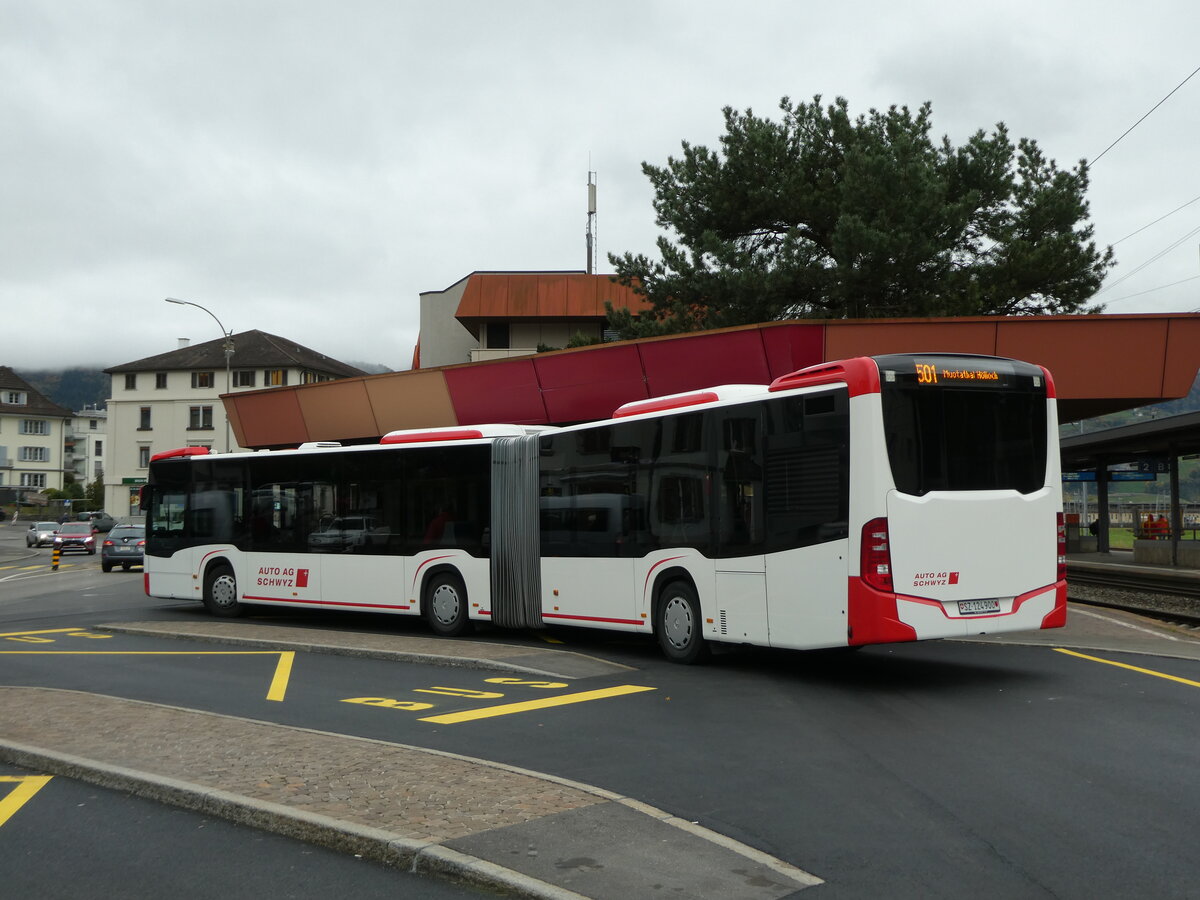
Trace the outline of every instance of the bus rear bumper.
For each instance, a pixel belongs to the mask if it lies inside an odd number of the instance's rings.
[[[926,598],[897,596],[898,617],[915,630],[919,639],[991,634],[1041,629],[1065,625],[1066,583],[1059,582],[1041,587],[1014,597],[990,598],[978,601],[939,601]],[[997,606],[996,610],[986,610],[989,605]]]
[[[849,645],[885,643],[991,634],[1062,627],[1066,622],[1066,583],[1062,581],[1035,589],[1015,597],[990,598],[978,601],[945,601],[876,591],[852,578],[849,599]]]

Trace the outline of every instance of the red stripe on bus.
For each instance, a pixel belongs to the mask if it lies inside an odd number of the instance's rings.
[[[929,598],[917,597],[897,594],[897,600],[935,607],[939,609],[947,619],[957,621],[995,618],[1009,616],[1015,614],[1025,602],[1054,589],[1056,585],[1046,585],[1014,597],[1012,608],[1009,612],[1002,612],[982,614],[967,614],[956,616],[949,616],[946,603],[953,603],[957,601],[942,602]]]
[[[721,398],[714,391],[699,391],[671,397],[657,398],[630,402],[621,406],[612,413],[613,419],[648,413],[675,410],[717,401]]]
[[[158,452],[150,457],[150,461],[153,462],[165,459],[174,458],[180,458],[204,455],[208,455],[211,451],[206,447],[187,447]]]
[[[637,625],[640,626],[647,624],[641,620],[634,620],[613,618],[571,615],[542,612],[542,618],[610,623],[615,624]]]
[[[1055,585],[1056,595],[1055,607],[1042,619],[1041,629],[1065,627],[1067,619],[1067,583],[1064,579]]]
[[[814,365],[776,378],[768,387],[769,393],[821,385],[845,383],[849,389],[850,397],[881,392],[878,364],[873,359],[866,357],[859,357],[839,361]]]
[[[432,557],[422,561],[415,571],[412,583],[412,587],[414,591],[420,574],[423,568],[431,563],[441,560],[454,558],[454,554],[448,554],[436,557]]]
[[[682,555],[661,560],[649,568],[644,584],[643,591],[644,595],[648,588],[649,581],[655,569],[664,564],[676,560],[684,558]]]
[[[397,434],[390,433],[380,438],[380,444],[399,444],[446,441],[482,439],[484,435],[479,429],[454,429],[450,430]]]
[[[294,603],[316,605],[347,606],[371,608],[394,609],[406,610],[413,608],[409,605],[380,604],[343,601],[330,601],[293,598],[282,598],[259,596],[243,595],[243,600],[250,601],[260,601]]]

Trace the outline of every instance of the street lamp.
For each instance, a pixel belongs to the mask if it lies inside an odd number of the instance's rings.
[[[226,365],[226,394],[231,393],[232,386],[231,375],[231,360],[234,350],[234,345],[231,331],[227,330],[214,313],[202,305],[189,301],[167,297],[164,301],[172,304],[193,306],[205,312],[213,318],[221,329],[224,339],[223,345]],[[225,416],[226,422],[226,453],[231,451],[230,423],[227,412]]]

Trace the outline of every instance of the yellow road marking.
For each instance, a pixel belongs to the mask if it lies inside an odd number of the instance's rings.
[[[0,655],[106,655],[111,656],[124,655],[189,656],[226,655],[278,655],[280,659],[267,694],[267,700],[283,701],[296,651],[272,651],[268,650],[256,651],[101,651],[23,650],[0,650]]]
[[[1057,652],[1087,660],[1129,670],[1143,674],[1168,680],[1200,688],[1200,682],[1165,673],[1143,668],[1120,662],[1098,658],[1063,648],[1055,648]]]
[[[611,688],[557,696],[522,702],[501,705],[423,718],[419,721],[441,724],[454,724],[487,718],[530,711],[655,690],[657,688],[631,685],[624,685]]]
[[[28,631],[5,633],[0,633],[0,637],[7,637],[32,635],[78,632],[84,630],[77,627],[64,628],[44,630]]]
[[[0,798],[0,826],[4,825],[11,816],[26,802],[51,780],[52,776],[0,776],[0,782],[16,782],[17,786],[10,791],[7,796]]]
[[[283,701],[295,656],[295,651],[284,651],[279,654],[280,658],[266,698],[272,701]]]
[[[0,654],[7,655],[276,655],[282,652],[266,650],[258,651],[81,651],[50,651],[0,650]],[[295,651],[283,651],[291,654]]]

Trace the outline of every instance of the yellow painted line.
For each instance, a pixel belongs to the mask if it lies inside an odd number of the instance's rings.
[[[10,791],[7,796],[0,798],[0,826],[4,825],[17,810],[51,780],[52,776],[0,776],[0,782],[16,782],[17,786]]]
[[[554,637],[543,631],[536,632],[536,634],[540,639],[547,643],[554,644],[563,644],[563,641]]]
[[[55,650],[37,651],[27,651],[1,650],[0,654],[7,655],[278,655],[280,651],[263,650],[259,651],[81,651],[59,651]]]
[[[1087,660],[1133,671],[1139,673],[1168,680],[1195,687],[1200,687],[1200,682],[1153,670],[1143,668],[1124,663],[1098,658],[1063,648],[1055,648],[1057,652]]]
[[[423,718],[419,721],[441,724],[454,724],[488,718],[579,703],[642,692],[656,690],[656,688],[630,685],[624,685],[611,688],[549,697],[536,700],[501,705]]]
[[[28,631],[5,633],[0,633],[0,637],[5,637],[33,635],[61,633],[78,632],[85,630],[76,626],[71,628],[64,628],[44,630]]]
[[[295,651],[284,651],[279,654],[280,658],[266,698],[272,701],[283,701],[295,656]]]

